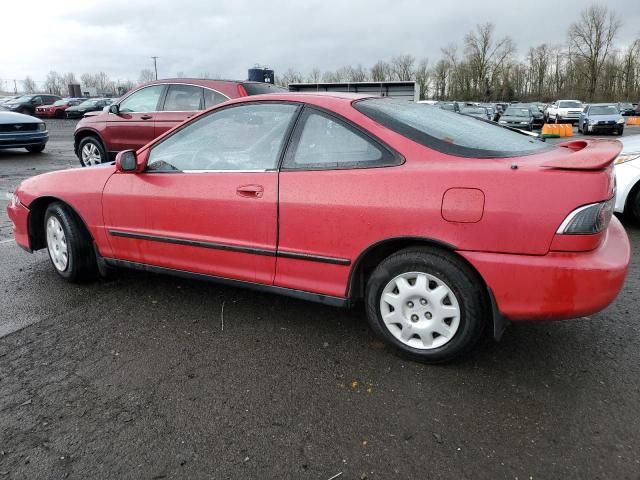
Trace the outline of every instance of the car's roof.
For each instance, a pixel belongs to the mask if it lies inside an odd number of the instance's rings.
[[[319,99],[322,100],[322,99],[334,101],[345,101],[349,103],[355,100],[360,100],[368,98],[383,98],[376,95],[344,92],[273,92],[275,93],[261,94],[243,98],[242,101],[255,101],[274,100],[295,101],[304,102],[306,98],[314,103]]]
[[[589,105],[590,107],[597,106],[614,106],[614,107],[618,104],[614,103],[594,103]]]

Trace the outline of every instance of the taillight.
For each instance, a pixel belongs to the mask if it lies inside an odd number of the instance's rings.
[[[604,202],[590,204],[579,208],[570,213],[560,226],[556,233],[562,235],[587,235],[596,234],[606,229],[612,217],[615,203],[615,196]]]

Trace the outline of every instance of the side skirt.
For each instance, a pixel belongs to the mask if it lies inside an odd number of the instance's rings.
[[[231,279],[204,274],[150,265],[141,263],[109,258],[102,258],[107,265],[115,267],[121,267],[155,273],[171,275],[189,279],[194,279],[208,281],[241,288],[249,288],[258,291],[269,293],[274,293],[295,298],[319,303],[331,306],[345,308],[350,306],[350,299],[319,294],[276,286],[260,284]]]

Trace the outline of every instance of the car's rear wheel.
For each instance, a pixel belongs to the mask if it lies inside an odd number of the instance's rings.
[[[59,202],[54,202],[47,208],[44,218],[44,228],[48,253],[55,270],[61,277],[74,282],[94,278],[97,271],[95,253],[92,247],[92,241],[90,236],[75,213],[63,204]]]
[[[367,282],[366,305],[368,320],[374,331],[389,345],[404,356],[426,363],[435,363],[448,361],[468,351],[480,337],[485,323],[486,308],[483,290],[477,278],[468,266],[451,254],[440,250],[425,248],[414,248],[401,251],[387,258],[376,268]]]
[[[26,150],[31,153],[40,153],[45,149],[45,145],[39,145],[35,146],[32,146],[26,147]]]
[[[79,144],[78,149],[80,161],[83,166],[90,166],[102,163],[106,161],[106,155],[103,147],[98,139],[92,136],[90,136],[82,139]]]
[[[625,216],[630,219],[640,224],[640,186],[636,185],[631,192],[628,198],[625,212]]]
[[[54,115],[55,117],[60,119],[65,118],[65,111],[63,110],[57,110]]]

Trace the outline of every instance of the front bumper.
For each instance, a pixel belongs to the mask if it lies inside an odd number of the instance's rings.
[[[630,259],[630,244],[626,233],[620,222],[614,216],[599,247],[590,252],[550,252],[544,256],[518,255],[478,252],[458,252],[476,268],[493,293],[500,313],[510,320],[557,320],[581,317],[595,313],[607,307],[617,296],[624,282]]]
[[[597,124],[593,125],[589,124],[587,128],[589,132],[616,132],[624,130],[624,123],[620,124]]]
[[[0,133],[0,149],[11,148],[22,148],[32,146],[45,145],[49,139],[48,131],[43,131],[26,133]]]
[[[28,223],[29,209],[20,203],[14,205],[11,202],[7,207],[8,215],[13,224],[13,231],[16,242],[20,247],[30,252],[32,252],[29,235]]]

